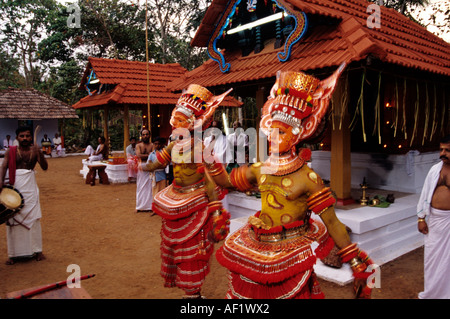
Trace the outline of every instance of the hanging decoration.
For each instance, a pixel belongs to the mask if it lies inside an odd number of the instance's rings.
[[[441,108],[443,109],[441,119],[441,134],[443,135],[445,132],[445,127],[447,127],[443,124],[445,124],[445,117],[446,107]],[[442,98],[442,105],[448,105],[445,102],[445,94],[446,90],[442,90],[443,97]]]
[[[361,121],[362,127],[363,141],[366,142],[367,140],[365,131],[364,110],[364,86],[366,75],[366,68],[363,69],[363,70],[361,86],[360,92],[360,96],[359,96],[355,113],[351,122],[350,125],[349,125],[352,131],[355,127],[357,114],[361,114]]]
[[[372,135],[375,135],[375,132],[378,131],[378,143],[381,144],[381,131],[380,127],[381,117],[381,105],[380,101],[381,85],[381,72],[379,72],[378,83],[378,90],[377,97],[374,108],[375,120]]]
[[[398,80],[399,79],[395,78],[395,105],[396,111],[395,120],[392,126],[390,127],[394,128],[394,137],[396,137],[398,124],[399,106],[399,95]]]
[[[406,78],[404,79],[403,92],[402,107],[403,111],[403,115],[402,130],[404,134],[404,139],[407,140],[406,120],[406,98],[407,86],[407,82]]]
[[[425,140],[427,136],[428,126],[429,126],[430,110],[429,94],[428,89],[428,84],[426,81],[425,86],[426,90],[425,95],[426,93],[425,112],[425,118],[424,131],[422,137],[422,147],[424,144]]]
[[[433,99],[433,114],[432,127],[430,136],[429,141],[431,141],[436,131],[437,125],[436,117],[437,115],[437,96],[436,87],[436,83],[434,83],[433,86],[433,94],[434,92]]]
[[[414,126],[412,134],[410,143],[410,147],[412,146],[416,133],[417,135],[417,130],[419,110],[419,104],[420,106],[419,99],[419,85],[417,81],[416,84],[416,92],[417,92],[415,104],[414,119]]]

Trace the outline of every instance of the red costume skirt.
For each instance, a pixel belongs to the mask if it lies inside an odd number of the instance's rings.
[[[164,279],[166,287],[179,287],[187,294],[198,294],[209,270],[209,260],[213,252],[213,244],[206,238],[212,227],[212,223],[207,205],[209,201],[204,186],[191,188],[189,192],[173,184],[160,191],[155,197],[152,208],[156,213],[162,217],[161,240],[161,256],[162,260],[161,275]]]
[[[297,222],[287,225],[274,227],[269,230],[258,229],[248,224],[232,234],[218,250],[216,254],[218,262],[229,270],[229,287],[226,297],[232,299],[236,298],[265,299],[320,298],[324,297],[313,270],[317,258],[324,258],[334,246],[334,242],[323,224],[310,219],[307,225],[303,225],[303,222]],[[313,251],[310,244],[315,241],[320,245]]]

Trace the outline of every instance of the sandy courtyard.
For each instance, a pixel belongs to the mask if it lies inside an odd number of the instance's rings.
[[[82,275],[95,274],[95,277],[81,282],[83,286],[94,299],[180,299],[184,293],[176,288],[164,288],[162,279],[159,274],[160,266],[160,235],[161,217],[144,213],[135,213],[135,203],[136,183],[87,186],[79,172],[82,167],[81,161],[85,156],[68,156],[63,158],[48,158],[49,168],[46,172],[37,167],[37,177],[40,193],[42,212],[43,251],[46,259],[42,261],[28,260],[9,266],[4,264],[7,259],[6,235],[5,224],[0,225],[0,297],[3,298],[9,292],[65,280],[72,273],[67,271],[67,267],[72,264],[79,265]],[[373,290],[373,299],[414,299],[423,288],[423,247],[381,266],[381,287]],[[209,299],[223,299],[227,289],[226,270],[212,257],[211,271],[206,280],[202,293]],[[322,289],[328,299],[353,299],[352,286],[348,285],[343,287],[321,280]]]

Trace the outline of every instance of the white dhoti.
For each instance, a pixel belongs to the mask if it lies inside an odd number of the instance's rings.
[[[151,210],[153,201],[152,190],[152,174],[147,171],[138,170],[136,180],[136,210]]]
[[[102,154],[97,155],[93,155],[95,151],[91,145],[88,145],[84,153],[90,157],[88,159],[90,162],[95,161],[99,161],[103,159],[103,158]],[[100,146],[99,144],[96,151],[98,151],[98,150]]]
[[[36,182],[34,170],[16,169],[16,178],[14,186],[22,195],[24,199],[24,205],[20,212],[12,218],[8,220],[7,231],[8,252],[9,258],[18,257],[29,257],[36,253],[42,252],[42,237],[40,219],[42,217],[39,196],[39,190]]]
[[[431,207],[428,222],[428,233],[425,237],[424,266],[424,291],[418,294],[420,299],[450,299],[450,224],[450,211],[446,211],[435,209]]]

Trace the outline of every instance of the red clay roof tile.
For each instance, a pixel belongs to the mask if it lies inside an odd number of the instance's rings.
[[[373,54],[385,62],[443,75],[450,76],[450,44],[431,33],[425,28],[392,9],[381,7],[381,28],[368,28],[367,20],[371,12],[367,13],[367,8],[371,3],[365,0],[285,0],[297,9],[309,14],[320,15],[340,20],[338,25],[322,26],[310,30],[309,35],[294,45],[290,59],[283,63],[278,61],[276,54],[283,49],[274,49],[271,43],[267,45],[263,51],[257,54],[252,53],[243,58],[238,50],[232,52],[224,52],[225,61],[231,65],[229,73],[222,73],[216,62],[209,60],[200,67],[173,81],[169,86],[173,90],[178,90],[190,83],[196,83],[210,87],[273,77],[279,69],[308,70],[333,66],[337,66],[344,61],[350,62],[365,59],[368,54]],[[204,17],[190,45],[206,47],[220,17],[217,13],[218,8],[224,9],[225,0],[213,0]]]
[[[99,93],[93,92],[73,105],[74,109],[82,108],[97,107],[106,105],[125,104],[134,104],[147,105],[147,70],[145,62],[97,58],[90,57],[79,87],[80,89],[84,89],[92,68],[101,84],[109,84],[116,85],[111,91]],[[177,79],[182,78],[187,70],[178,64],[165,64],[149,63],[148,78],[148,88],[150,105],[175,105],[179,97],[179,93],[172,93],[167,87],[168,84]],[[243,104],[232,97],[227,96],[222,104],[224,106],[236,107]]]
[[[97,58],[90,57],[79,88],[84,89],[92,67],[101,84],[109,84],[116,85],[112,91],[99,93],[95,92],[83,98],[73,106],[75,109],[88,107],[99,106],[107,104],[122,104],[126,103],[135,104],[147,104],[147,68],[145,62]],[[149,63],[148,77],[150,101],[151,104],[166,105],[170,104],[175,105],[180,95],[171,92],[166,88],[167,84],[181,76],[187,71],[180,64],[163,64]]]

